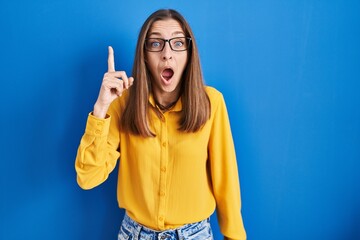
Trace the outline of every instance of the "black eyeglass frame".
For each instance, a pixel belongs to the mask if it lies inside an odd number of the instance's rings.
[[[192,37],[175,37],[173,38],[168,39],[158,38],[145,38],[145,40],[144,49],[149,52],[161,52],[165,48],[166,42],[168,42],[171,50],[176,52],[180,52],[188,50],[191,46]],[[147,49],[146,45],[146,41],[151,39],[155,39],[160,40],[164,42],[163,47],[159,50],[154,51],[152,50]],[[188,40],[188,47],[185,49],[181,50],[177,50],[173,49],[170,43],[171,41],[175,39],[180,39],[178,38],[185,39],[187,42]]]

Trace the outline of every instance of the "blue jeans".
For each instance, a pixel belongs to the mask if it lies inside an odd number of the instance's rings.
[[[205,220],[195,223],[187,224],[175,229],[171,229],[163,231],[158,231],[150,229],[132,220],[126,213],[119,231],[118,240],[181,240],[213,240],[213,236],[210,224],[209,218]]]

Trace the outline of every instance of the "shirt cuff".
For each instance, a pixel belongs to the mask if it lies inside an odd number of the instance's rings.
[[[105,118],[105,119],[98,118],[92,115],[92,111],[91,113],[89,113],[86,126],[85,133],[96,137],[103,137],[108,135],[109,131],[110,124],[111,118],[112,117],[107,114]]]

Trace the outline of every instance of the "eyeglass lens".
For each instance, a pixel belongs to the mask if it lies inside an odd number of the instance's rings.
[[[188,49],[190,42],[190,38],[183,37],[179,37],[177,38],[168,39],[154,38],[150,38],[146,39],[145,44],[145,46],[146,50],[155,52],[159,52],[163,50],[165,46],[166,42],[169,42],[170,48],[174,51],[183,51]]]

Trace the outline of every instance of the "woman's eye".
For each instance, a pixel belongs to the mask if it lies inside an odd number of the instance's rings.
[[[160,42],[152,42],[151,45],[151,47],[156,48],[160,47]]]
[[[180,41],[176,41],[175,44],[176,47],[180,47],[183,46],[184,43],[183,42],[179,40]]]

